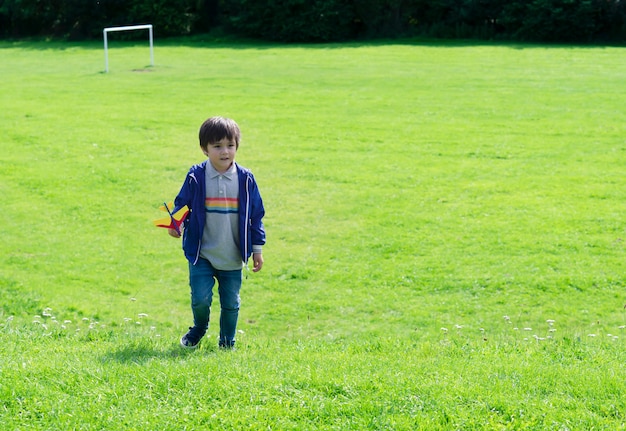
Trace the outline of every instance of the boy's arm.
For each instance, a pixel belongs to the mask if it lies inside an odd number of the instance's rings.
[[[266,243],[265,231],[262,219],[264,215],[264,210],[262,202],[259,195],[259,206],[252,209],[251,228],[252,250],[253,268],[253,272],[257,272],[261,270],[264,262],[262,251],[262,246]]]
[[[188,173],[187,177],[174,201],[174,207],[171,212],[174,213],[179,209],[185,206],[191,208],[191,195],[189,173]],[[180,229],[180,233],[174,229],[168,229],[168,234],[175,238],[180,238],[185,225],[187,218],[179,228]],[[189,213],[186,217],[189,218]]]
[[[252,190],[251,203],[251,212],[250,216],[251,222],[251,237],[253,248],[253,254],[256,250],[261,255],[261,246],[265,245],[266,239],[264,225],[262,220],[265,214],[264,205],[255,180]]]

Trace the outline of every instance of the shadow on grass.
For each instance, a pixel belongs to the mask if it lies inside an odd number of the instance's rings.
[[[195,350],[185,349],[177,345],[170,346],[161,348],[157,346],[150,345],[147,342],[138,344],[124,346],[118,350],[113,351],[102,356],[101,361],[105,363],[109,362],[128,363],[133,363],[142,364],[149,361],[157,359],[173,359],[184,358],[194,354],[199,351],[210,352],[210,349],[201,347]]]
[[[513,49],[554,48],[593,48],[624,47],[623,43],[594,44],[558,43],[531,43],[503,40],[457,39],[441,39],[424,37],[360,40],[341,42],[315,43],[283,43],[232,37],[216,37],[209,34],[201,34],[192,36],[163,38],[155,40],[155,50],[159,47],[177,47],[223,49],[254,49],[261,50],[281,48],[300,48],[323,49],[374,47],[397,45],[449,48],[487,46],[498,47],[505,47]],[[103,40],[70,41],[28,38],[20,40],[0,40],[0,49],[21,49],[42,51],[51,50],[61,51],[75,49],[102,51],[103,47]],[[109,40],[116,47],[143,47],[148,46],[144,36],[133,40]]]

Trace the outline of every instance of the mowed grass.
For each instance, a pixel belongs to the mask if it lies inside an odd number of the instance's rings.
[[[0,189],[3,205],[0,287],[0,420],[6,430],[355,429],[441,430],[456,429],[626,429],[625,307],[626,115],[625,48],[438,43],[414,41],[372,44],[289,46],[157,40],[154,67],[150,67],[147,43],[110,42],[109,74],[105,74],[101,44],[0,42]],[[178,242],[150,223],[161,215],[157,206],[175,196],[190,165],[203,159],[197,144],[197,129],[211,114],[235,117],[244,134],[237,161],[254,171],[265,201],[267,235],[264,270],[244,280],[237,352],[219,352],[216,347],[218,299],[209,334],[197,352],[181,351],[177,341],[191,323],[186,264]]]

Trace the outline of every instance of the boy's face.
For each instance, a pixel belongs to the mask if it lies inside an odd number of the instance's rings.
[[[235,141],[231,141],[224,137],[223,139],[214,143],[209,143],[206,150],[204,150],[205,155],[208,157],[212,165],[218,172],[223,173],[227,171],[234,161],[237,148]]]

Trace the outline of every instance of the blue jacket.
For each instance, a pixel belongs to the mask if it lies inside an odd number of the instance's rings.
[[[183,248],[186,258],[194,265],[198,262],[206,215],[205,205],[206,189],[205,174],[208,160],[205,161],[190,168],[184,183],[174,202],[174,213],[187,204],[190,211],[184,223]],[[263,203],[255,180],[251,171],[236,164],[239,186],[239,212],[238,216],[239,234],[239,248],[243,262],[246,264],[252,253],[252,245],[265,245],[265,232],[262,220],[265,213]]]

